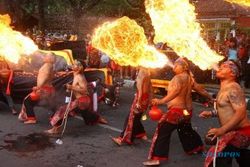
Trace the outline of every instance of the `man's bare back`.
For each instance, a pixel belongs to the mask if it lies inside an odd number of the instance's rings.
[[[136,85],[137,89],[141,94],[150,93],[151,93],[151,84],[150,73],[146,70],[148,69],[142,69],[144,70],[140,70],[136,79]]]
[[[46,85],[49,86],[51,86],[51,83],[54,75],[53,66],[53,65],[55,61],[55,57],[53,55],[49,54],[44,57],[44,63],[40,69],[39,68],[37,79],[37,86],[38,88]]]
[[[208,99],[212,100],[212,98],[208,93],[201,85],[197,84],[193,77],[192,73],[189,70],[189,69],[188,65],[186,61],[180,58],[176,60],[174,65],[173,70],[175,74],[174,78],[170,81],[168,88],[168,92],[166,96],[162,99],[153,99],[152,102],[153,105],[166,104],[167,104],[169,109],[174,108],[185,109],[189,111],[192,110],[192,98],[191,96],[192,90],[196,90],[195,91],[203,96],[207,97]]]
[[[54,72],[53,71],[53,64],[49,63],[45,63],[39,70],[37,78],[37,87],[41,87],[45,85],[49,85],[50,86],[51,84],[51,80],[52,82]]]
[[[178,95],[173,99],[167,103],[169,109],[170,108],[180,108],[190,110],[192,109],[192,100],[191,96],[192,88],[192,82],[191,78],[189,74],[185,72],[186,73],[177,74],[170,82],[168,88],[168,93],[173,94],[171,93],[175,93],[171,91],[179,91]]]
[[[148,102],[147,100],[151,100],[152,96],[152,88],[150,76],[150,71],[148,69],[141,67],[140,68],[140,69],[136,79],[136,83],[137,93],[138,98],[137,101],[136,106],[139,110],[141,108],[143,104],[147,104]],[[147,96],[146,100],[145,102],[145,96]]]

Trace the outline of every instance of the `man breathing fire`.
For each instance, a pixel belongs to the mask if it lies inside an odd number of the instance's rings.
[[[203,111],[199,116],[203,118],[208,118],[214,116],[218,117],[221,127],[217,128],[213,128],[209,130],[207,136],[213,136],[213,140],[217,138],[218,146],[217,148],[211,147],[208,152],[215,153],[215,155],[220,152],[240,152],[240,157],[235,158],[240,166],[245,166],[250,164],[249,158],[250,152],[244,149],[250,145],[250,122],[247,117],[245,96],[243,91],[240,86],[236,81],[237,77],[239,77],[239,69],[237,65],[232,61],[227,61],[222,63],[219,69],[216,74],[217,78],[219,78],[221,82],[220,85],[221,86],[217,96],[217,101],[215,110],[211,111]],[[232,166],[232,157],[228,156],[229,157],[218,157],[214,158],[215,163],[217,167],[222,167]],[[211,166],[213,161],[213,157],[207,156],[205,162],[205,167]]]

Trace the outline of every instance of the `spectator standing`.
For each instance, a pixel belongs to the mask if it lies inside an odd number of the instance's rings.
[[[238,61],[237,52],[237,42],[236,38],[231,38],[229,43],[229,47],[227,56],[228,60],[232,60],[236,62]]]

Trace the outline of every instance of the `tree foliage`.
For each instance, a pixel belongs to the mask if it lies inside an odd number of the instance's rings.
[[[15,18],[17,24],[22,24],[24,20],[31,16],[36,17],[39,21],[40,28],[42,29],[44,23],[44,17],[47,15],[67,15],[72,14],[74,23],[74,27],[77,32],[78,30],[81,16],[86,15],[91,16],[95,16],[99,17],[101,16],[116,17],[127,16],[133,19],[136,19],[138,23],[145,27],[149,26],[148,25],[148,18],[144,6],[144,0],[4,0],[8,5],[12,14]]]
[[[140,9],[144,7],[144,0],[125,0],[127,4],[129,4],[132,8],[136,8]]]
[[[85,11],[90,9],[99,3],[101,0],[68,0],[71,5],[72,8],[75,9],[80,12],[80,11],[83,12],[87,12]]]

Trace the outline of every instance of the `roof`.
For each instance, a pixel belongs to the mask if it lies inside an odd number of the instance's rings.
[[[196,12],[198,13],[198,18],[229,18],[243,16],[249,16],[250,18],[250,7],[245,7],[230,3],[223,0],[197,0],[199,1],[195,4],[196,8]]]

